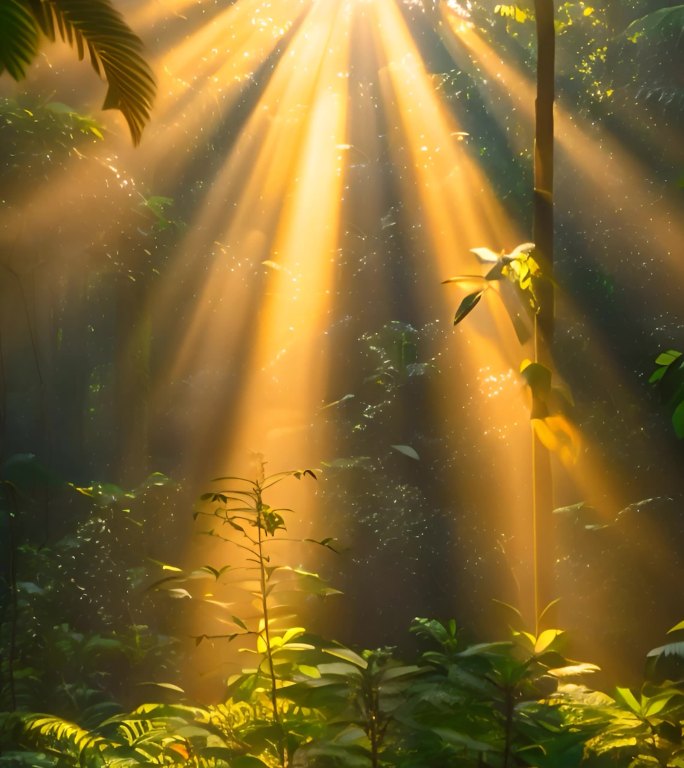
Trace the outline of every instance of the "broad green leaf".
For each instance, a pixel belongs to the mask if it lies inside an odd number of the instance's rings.
[[[366,669],[368,665],[367,661],[350,649],[343,647],[330,647],[323,649],[325,653],[349,662],[362,669]]]
[[[470,294],[465,297],[460,304],[455,314],[453,324],[456,325],[462,321],[475,307],[480,301],[485,289]]]
[[[398,678],[413,676],[422,672],[425,668],[414,665],[402,665],[402,666],[386,668],[381,671],[381,679],[383,682],[397,679]]]
[[[492,744],[485,742],[479,741],[462,732],[447,728],[441,727],[430,729],[443,740],[448,743],[457,745],[476,752],[488,753],[493,751]]]
[[[648,700],[644,709],[644,716],[648,718],[653,717],[662,712],[677,694],[669,695],[653,697]]]
[[[411,446],[405,445],[391,445],[392,448],[405,455],[415,460],[419,460],[420,458],[418,453]]]
[[[667,350],[667,351],[660,353],[657,357],[655,361],[657,365],[668,366],[676,360],[682,356],[682,353],[676,350]]]
[[[638,715],[641,713],[641,706],[630,689],[621,687],[616,687],[616,700],[623,704],[634,713]]]
[[[297,668],[299,672],[307,677],[314,679],[320,679],[321,673],[317,667],[309,665],[299,664],[298,663]]]

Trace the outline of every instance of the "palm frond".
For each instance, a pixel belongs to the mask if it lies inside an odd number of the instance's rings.
[[[19,0],[4,0],[0,5],[0,74],[7,71],[13,79],[20,80],[25,76],[26,68],[31,64],[37,53],[39,32],[36,20],[24,3]]]
[[[87,50],[93,69],[108,82],[108,89],[102,109],[117,109],[121,111],[128,124],[134,144],[138,144],[145,126],[149,120],[151,107],[156,93],[155,79],[150,67],[143,55],[143,43],[131,29],[109,0],[25,0],[29,5],[43,33],[52,40],[60,38],[76,49],[79,59],[83,59]]]

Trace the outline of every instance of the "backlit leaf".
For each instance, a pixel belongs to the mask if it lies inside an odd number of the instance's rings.
[[[639,714],[641,710],[641,706],[630,689],[621,687],[616,687],[616,700],[625,705],[634,713]]]
[[[553,629],[549,629],[541,632],[537,638],[535,643],[534,650],[536,654],[540,654],[550,649],[558,638],[563,634],[563,630]]]
[[[187,598],[191,600],[192,596],[188,590],[181,588],[172,588],[165,590],[168,595],[173,598],[182,599]]]
[[[456,325],[462,321],[475,307],[481,299],[484,292],[484,289],[467,295],[462,301],[455,314],[453,324]]]
[[[667,350],[667,351],[660,353],[657,357],[655,361],[657,365],[667,366],[682,356],[682,353],[676,350]]]
[[[485,247],[470,248],[470,252],[476,255],[479,260],[485,263],[496,263],[500,259],[500,254],[496,253],[490,249]]]
[[[349,648],[341,647],[331,647],[323,649],[326,654],[328,654],[349,662],[362,669],[366,669],[368,665],[367,661]]]
[[[172,683],[149,681],[139,682],[138,685],[147,685],[152,686],[181,693],[185,693],[185,691],[179,686]]]
[[[405,455],[415,460],[419,460],[420,458],[418,453],[411,446],[405,445],[391,445],[392,448]]]
[[[672,422],[675,432],[680,439],[684,439],[684,399],[675,409],[672,415]]]

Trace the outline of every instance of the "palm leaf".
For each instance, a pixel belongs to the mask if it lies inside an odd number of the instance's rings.
[[[21,0],[4,0],[0,5],[0,74],[7,71],[14,80],[21,80],[25,75],[27,66],[31,64],[37,53],[38,47],[38,35],[39,31],[35,19]]]
[[[110,0],[23,0],[31,9],[43,33],[53,41],[58,37],[76,48],[79,59],[83,59],[87,49],[92,66],[96,72],[107,80],[108,89],[102,109],[117,109],[121,111],[128,124],[134,144],[139,144],[144,126],[149,120],[151,107],[156,91],[155,78],[143,54],[143,44],[139,37],[130,29],[121,15],[112,5]]]

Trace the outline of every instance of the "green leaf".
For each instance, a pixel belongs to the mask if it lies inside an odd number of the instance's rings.
[[[616,701],[624,705],[634,713],[638,715],[641,711],[641,706],[630,689],[621,687],[616,687]]]
[[[653,717],[662,712],[677,694],[653,697],[649,699],[644,712],[644,716],[648,718]]]
[[[323,649],[325,653],[347,661],[362,669],[366,669],[368,666],[367,661],[349,648],[341,647],[330,647]]]
[[[77,49],[78,58],[82,60],[87,49],[93,69],[107,80],[108,88],[102,109],[119,109],[127,122],[135,146],[140,142],[143,128],[149,120],[151,107],[156,93],[155,80],[149,65],[142,55],[143,47],[142,41],[128,26],[121,15],[108,0],[53,0],[38,4],[39,11],[35,18],[43,33],[53,41],[58,37]]]
[[[462,321],[475,307],[480,301],[485,289],[470,294],[465,297],[460,304],[455,314],[453,324],[456,325]]]
[[[680,439],[684,439],[684,400],[682,400],[675,409],[672,415],[672,423],[676,434]]]
[[[391,445],[392,448],[405,455],[415,460],[419,460],[420,458],[418,453],[411,446],[405,445]]]
[[[661,366],[654,371],[649,378],[648,381],[650,384],[654,384],[661,380],[664,376],[667,371],[667,366]]]
[[[463,733],[452,729],[440,727],[431,730],[447,743],[463,747],[468,750],[485,753],[492,752],[493,750],[492,744],[485,742],[478,741]]]
[[[246,631],[249,631],[247,626],[241,618],[234,615],[232,616],[231,617],[232,621],[238,626]]]
[[[0,75],[6,70],[14,80],[22,80],[25,76],[27,67],[32,63],[38,52],[38,42],[39,32],[36,21],[24,3],[17,0],[3,0],[0,4]]]
[[[182,688],[177,685],[170,683],[150,681],[139,682],[138,685],[143,686],[143,685],[152,686],[181,693],[184,694],[185,692]]]
[[[682,353],[676,350],[667,350],[667,351],[660,353],[657,357],[655,361],[657,365],[668,366],[676,360],[682,356]]]

